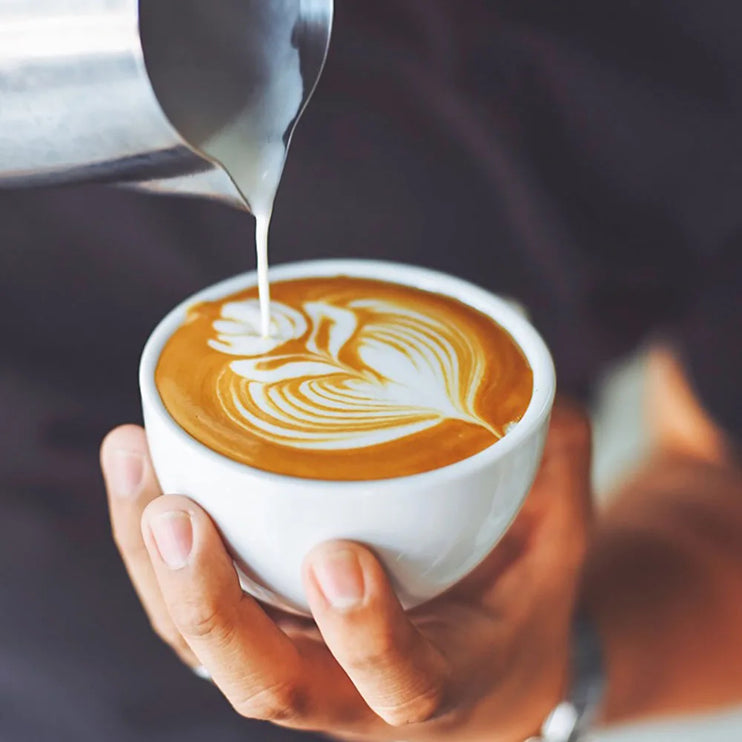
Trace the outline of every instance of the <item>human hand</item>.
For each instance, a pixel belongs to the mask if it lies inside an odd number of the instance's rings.
[[[570,624],[590,516],[589,429],[582,414],[564,404],[555,407],[543,462],[535,484],[518,518],[495,550],[473,574],[438,599],[404,614],[379,564],[368,548],[345,542],[323,544],[305,559],[304,580],[315,623],[268,611],[241,590],[233,564],[215,526],[204,511],[187,498],[161,494],[147,452],[144,430],[131,425],[109,433],[101,450],[114,536],[131,578],[155,631],[192,667],[203,666],[239,714],[298,729],[310,729],[352,739],[465,740],[521,740],[535,732],[552,708],[562,699],[567,678]]]

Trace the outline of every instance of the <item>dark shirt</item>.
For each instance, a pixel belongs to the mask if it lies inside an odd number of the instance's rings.
[[[706,407],[732,435],[740,435],[742,196],[742,11],[734,0],[622,2],[376,0],[368,3],[338,3],[335,38],[325,76],[297,132],[276,207],[271,247],[274,262],[333,256],[371,257],[421,264],[462,276],[524,302],[555,353],[561,389],[586,398],[606,364],[656,336],[676,346]],[[90,186],[49,191],[0,192],[0,724],[1,742],[43,742],[285,739],[292,734],[245,722],[234,715],[212,687],[190,676],[151,633],[110,540],[96,446],[109,427],[139,419],[136,365],[146,337],[167,309],[200,287],[254,266],[250,216],[215,204],[140,195],[117,189]]]

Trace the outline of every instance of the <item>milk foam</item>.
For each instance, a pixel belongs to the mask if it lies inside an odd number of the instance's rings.
[[[273,299],[268,336],[263,335],[258,287],[251,287],[219,299],[190,306],[183,323],[164,345],[156,370],[156,383],[164,405],[175,422],[201,444],[240,463],[277,474],[323,480],[366,481],[417,474],[453,464],[487,449],[522,418],[533,393],[533,374],[523,354],[509,334],[492,319],[456,299],[411,287],[355,276],[310,276],[271,284]]]
[[[224,304],[220,318],[213,323],[214,336],[207,342],[212,349],[236,358],[226,366],[218,381],[218,398],[223,411],[234,423],[269,442],[299,449],[341,451],[388,443],[428,430],[447,420],[461,420],[487,429],[498,436],[475,411],[475,399],[486,370],[485,354],[456,326],[389,301],[366,299],[350,301],[341,306],[322,301],[304,302],[300,311],[277,301],[271,305],[270,334],[263,335],[259,301],[252,299]]]

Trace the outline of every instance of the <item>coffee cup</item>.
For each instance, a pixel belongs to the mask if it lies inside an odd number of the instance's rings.
[[[515,518],[533,483],[543,452],[555,390],[555,368],[545,343],[519,310],[509,302],[463,280],[424,268],[366,260],[322,260],[275,266],[270,273],[272,281],[341,276],[362,277],[416,288],[455,299],[491,318],[509,333],[529,363],[533,374],[533,393],[524,414],[506,435],[481,452],[450,465],[417,474],[370,481],[325,481],[272,473],[240,463],[212,450],[188,434],[168,413],[156,385],[156,368],[164,346],[186,319],[189,308],[202,302],[215,301],[257,284],[257,274],[251,273],[225,280],[185,300],[162,320],[146,344],[140,365],[140,384],[146,432],[153,464],[163,492],[189,496],[210,514],[231,552],[243,589],[267,604],[294,613],[307,614],[309,610],[302,584],[301,565],[309,550],[323,542],[340,538],[368,545],[381,560],[404,607],[410,609],[439,595],[466,576],[491,552]]]

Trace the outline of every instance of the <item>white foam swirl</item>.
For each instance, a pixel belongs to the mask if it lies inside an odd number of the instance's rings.
[[[210,347],[236,358],[219,378],[219,399],[224,410],[236,424],[271,442],[300,449],[347,450],[388,443],[432,428],[446,420],[457,419],[493,430],[475,413],[474,402],[486,369],[482,349],[454,325],[387,301],[363,299],[340,306],[327,302],[306,302],[300,312],[282,303],[272,303],[272,337],[260,337],[260,312],[257,299],[225,304],[221,318],[212,325],[218,337],[209,341]]]
[[[302,337],[307,331],[308,326],[303,314],[284,304],[275,304],[271,306],[270,331],[268,336],[264,336],[262,329],[262,314],[259,300],[224,303],[221,314],[222,319],[214,322],[213,326],[218,338],[207,341],[210,347],[225,354],[239,356],[255,356],[268,354],[289,340]]]

